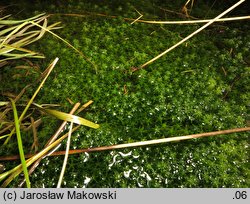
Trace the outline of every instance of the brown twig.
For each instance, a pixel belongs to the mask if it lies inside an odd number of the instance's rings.
[[[151,145],[166,143],[177,141],[193,139],[198,138],[215,136],[234,133],[250,131],[250,127],[245,127],[243,128],[239,128],[210,132],[195,134],[183,136],[171,137],[159,139],[144,141],[129,143],[121,144],[106,146],[90,148],[83,149],[69,150],[69,154],[76,154],[88,152],[94,152],[119,149],[127,148],[144,146]],[[19,159],[19,155],[15,155],[13,156],[8,156],[0,157],[0,161],[15,160]],[[58,151],[49,155],[49,156],[53,156],[64,155],[66,151]],[[28,154],[24,157],[29,158],[31,157],[35,154]]]

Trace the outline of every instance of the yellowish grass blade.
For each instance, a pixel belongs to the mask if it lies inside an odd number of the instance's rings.
[[[3,45],[7,48],[11,48],[11,50],[16,50],[24,52],[35,55],[39,55],[39,53],[29,50],[25,48],[15,46],[11,45],[5,45],[7,44]],[[42,56],[41,54],[40,56]]]
[[[85,119],[78,116],[63,112],[55,110],[50,109],[46,109],[41,106],[37,104],[33,103],[36,106],[46,113],[51,115],[61,120],[75,123],[81,125],[82,125],[96,129],[99,128],[99,125],[90,121]]]
[[[163,24],[168,25],[175,24],[173,25],[180,24],[195,24],[206,23],[212,20],[213,19],[205,19],[203,20],[195,20],[179,21],[161,21],[145,20],[137,20],[136,22],[151,24]],[[218,22],[233,21],[242,20],[246,20],[250,19],[250,16],[242,16],[238,17],[231,17],[218,19],[214,22]]]
[[[4,106],[9,104],[9,102],[4,101],[0,101],[0,106]]]
[[[6,36],[0,45],[1,48],[5,42],[13,35],[18,32],[21,28],[28,24],[28,22],[25,22],[23,23],[18,26],[10,33]]]
[[[189,35],[174,45],[163,52],[147,62],[142,65],[137,69],[134,70],[137,70],[145,67],[149,64],[153,62],[169,52],[177,47],[197,34],[220,18],[228,13],[241,4],[246,0],[241,0],[239,1],[229,8],[213,19],[211,20],[207,23],[198,29],[194,32]]]
[[[40,39],[48,30],[52,30],[60,28],[58,25],[61,22],[58,22],[48,26],[47,17],[49,16],[44,14],[39,14],[39,15],[23,20],[16,21],[14,20],[6,20],[0,19],[0,29],[1,27],[0,36],[0,56],[3,56],[0,61],[0,67],[1,67],[7,64],[6,60],[12,60],[21,58],[25,57],[34,58],[44,58],[44,56],[35,52],[23,48],[23,47],[36,41]],[[34,29],[33,27],[37,28],[41,23],[41,29]],[[7,16],[3,19],[5,19],[9,16]],[[33,23],[38,24],[34,25]]]
[[[0,19],[1,22],[2,20],[7,18],[11,16],[12,15],[7,15],[5,16],[1,18]]]
[[[0,24],[5,25],[11,25],[18,24],[29,21],[36,19],[45,15],[45,13],[44,13],[37,15],[27,19],[23,20],[2,20],[9,17],[11,15],[8,15],[0,19]]]
[[[60,188],[66,168],[68,158],[70,146],[71,137],[72,133],[73,123],[71,122],[69,131],[68,136],[66,150],[63,164],[59,179],[58,181],[57,188]]]

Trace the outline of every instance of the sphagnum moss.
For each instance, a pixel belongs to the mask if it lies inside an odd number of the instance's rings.
[[[93,15],[85,18],[52,16],[56,21],[61,20],[65,27],[61,29],[59,34],[88,56],[97,66],[97,75],[90,65],[62,43],[48,35],[37,46],[47,57],[48,62],[56,56],[60,57],[59,67],[48,81],[41,91],[37,103],[57,103],[71,109],[66,97],[75,102],[93,100],[94,103],[82,117],[100,124],[101,128],[97,130],[82,128],[72,135],[72,148],[83,148],[159,138],[165,136],[174,136],[211,131],[245,126],[246,114],[248,109],[249,99],[247,95],[249,80],[246,69],[248,65],[244,61],[244,56],[248,55],[250,47],[248,41],[249,37],[242,28],[234,24],[224,24],[225,27],[215,26],[201,33],[168,55],[152,64],[144,70],[132,73],[130,69],[145,62],[197,28],[192,26],[170,26],[148,25],[136,23],[131,25],[120,18],[114,19],[99,17]],[[63,187],[227,187],[248,187],[250,182],[246,179],[249,172],[247,165],[247,132],[238,134],[178,143],[151,147],[70,156],[68,162]],[[132,7],[134,3],[126,2],[113,9],[112,4],[104,6],[100,3],[76,3],[72,1],[69,6],[40,3],[33,5],[39,12],[44,11],[57,13],[76,13],[83,10],[118,15],[126,17],[137,17]],[[59,174],[63,158],[46,158],[36,173],[31,176],[31,183],[33,187],[55,187],[58,178],[53,177],[55,173]],[[52,122],[47,117],[39,133],[40,141],[48,139],[51,130],[55,130],[57,121]],[[152,12],[149,1],[143,6],[138,3],[141,12],[150,18],[161,17],[159,12]],[[4,90],[11,89],[6,82],[0,89]],[[210,17],[218,15],[219,11],[214,10]],[[16,89],[17,91],[21,80],[16,80]],[[5,72],[3,80],[7,80]],[[23,0],[22,4],[29,5]],[[222,43],[218,44],[218,37]]]

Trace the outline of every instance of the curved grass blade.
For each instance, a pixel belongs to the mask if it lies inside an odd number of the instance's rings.
[[[82,125],[96,129],[99,128],[99,124],[97,124],[85,119],[78,116],[77,116],[67,113],[55,110],[50,109],[46,109],[41,106],[37,104],[33,103],[36,106],[46,113],[51,115],[61,120],[62,120],[75,123],[81,125]]]
[[[30,184],[29,175],[26,164],[23,148],[21,136],[20,130],[20,126],[17,112],[16,106],[14,100],[10,99],[12,105],[14,116],[14,120],[16,131],[17,139],[18,143],[18,147],[21,161],[22,165],[22,167],[24,174],[26,182],[27,187],[30,188]]]

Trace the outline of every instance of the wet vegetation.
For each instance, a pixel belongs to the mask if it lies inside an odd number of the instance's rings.
[[[7,101],[6,93],[18,94],[27,84],[35,83],[41,73],[54,58],[59,57],[59,61],[35,100],[39,104],[60,104],[59,111],[71,111],[72,103],[94,101],[80,116],[101,125],[99,129],[93,129],[83,126],[72,134],[71,149],[79,149],[184,135],[249,126],[250,82],[250,27],[249,20],[241,21],[215,23],[171,52],[144,68],[136,71],[132,71],[199,28],[201,24],[179,25],[150,24],[128,21],[123,18],[138,18],[140,12],[143,16],[142,19],[159,20],[188,20],[187,16],[169,12],[165,9],[179,12],[185,2],[181,1],[170,2],[150,1],[137,2],[133,1],[75,1],[35,1],[34,5],[26,1],[15,1],[3,12],[16,11],[12,19],[23,19],[45,12],[52,15],[47,20],[52,23],[60,21],[63,28],[53,31],[83,53],[84,57],[70,48],[54,36],[48,33],[40,40],[28,46],[29,49],[44,54],[45,59],[32,59],[32,64],[39,68],[37,72],[35,69],[26,70],[13,68],[19,65],[30,66],[30,62],[21,59],[0,68],[0,101]],[[68,162],[62,187],[249,187],[249,177],[248,148],[249,132],[245,132],[180,142],[128,149],[78,154],[69,156]],[[30,177],[32,187],[56,187],[63,161],[62,156],[44,158],[40,165]],[[194,4],[190,15],[201,19],[214,17],[233,4],[235,1],[223,1],[212,6],[212,2],[200,1]],[[42,124],[38,127],[37,134],[40,150],[48,140],[57,129],[61,122],[46,115],[38,116],[42,118]],[[13,137],[6,146],[0,148],[0,156],[18,154],[16,141]],[[25,153],[29,153],[33,142],[32,131],[26,131],[22,136]],[[229,16],[246,15],[246,4],[234,10]],[[30,86],[22,99],[23,104],[34,92],[37,86]],[[21,162],[5,161],[6,169],[10,169]],[[62,141],[61,151],[65,149],[66,141]],[[80,14],[75,17],[63,14]],[[18,178],[12,185],[20,183]],[[104,13],[106,16],[95,15]]]

